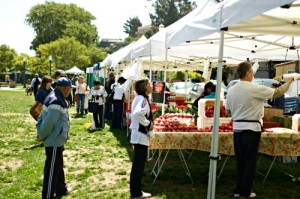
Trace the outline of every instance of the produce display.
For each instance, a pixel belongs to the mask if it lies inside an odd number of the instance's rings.
[[[210,118],[213,117],[214,117],[214,106],[208,106],[206,107],[205,108],[205,116]],[[226,111],[225,106],[221,106],[223,107],[220,107],[220,117],[226,117]]]
[[[220,123],[219,128],[218,132],[233,132],[233,121],[231,120],[230,122],[225,124],[221,124]],[[201,132],[212,132],[213,128],[213,126],[209,126],[211,127],[199,128],[198,131]]]
[[[198,116],[210,118],[214,117],[214,112],[215,106],[214,108],[215,103],[215,99],[200,99],[198,103]],[[226,99],[222,99],[221,101],[220,99],[220,117],[226,117],[225,100]]]
[[[169,113],[162,115],[154,120],[154,131],[157,132],[197,132],[198,130],[196,124],[195,126],[193,115],[192,115],[188,113]]]
[[[162,115],[154,120],[154,131],[157,132],[212,132],[213,128],[213,126],[203,128],[199,128],[195,125],[193,115],[192,115],[188,113],[169,113]],[[232,124],[233,124],[232,119],[229,123],[221,124],[220,124],[219,128],[219,132],[231,132],[233,131]]]

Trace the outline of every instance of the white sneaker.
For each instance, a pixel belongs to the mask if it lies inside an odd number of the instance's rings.
[[[248,197],[246,196],[240,196],[240,194],[236,193],[234,193],[234,197],[238,197],[249,198],[255,198],[256,196],[256,195],[253,191]]]
[[[254,192],[252,192],[249,197],[249,198],[253,198],[257,196],[256,195]]]
[[[131,199],[141,199],[150,198],[152,196],[151,193],[142,192],[142,195],[138,197],[131,197]]]

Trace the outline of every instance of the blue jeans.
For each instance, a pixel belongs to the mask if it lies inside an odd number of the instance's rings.
[[[80,110],[80,114],[83,115],[84,113],[84,108],[85,94],[78,94],[78,100],[76,104],[77,108],[76,106],[77,110],[77,114],[79,114],[79,110]]]

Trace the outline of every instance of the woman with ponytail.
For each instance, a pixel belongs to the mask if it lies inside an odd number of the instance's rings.
[[[133,163],[131,171],[130,180],[130,188],[131,198],[134,199],[144,198],[151,197],[150,193],[143,192],[141,184],[142,178],[143,173],[146,160],[148,147],[150,143],[150,137],[152,133],[153,127],[153,120],[150,103],[149,102],[149,94],[152,93],[152,87],[151,82],[147,79],[136,81],[135,86],[135,90],[137,94],[132,103],[132,119],[130,127],[131,131],[131,137],[130,141],[134,146]]]

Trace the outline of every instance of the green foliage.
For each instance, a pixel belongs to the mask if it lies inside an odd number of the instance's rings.
[[[86,55],[88,56],[91,64],[94,64],[102,61],[106,58],[107,54],[108,53],[104,50],[106,49],[101,49],[94,46],[88,48],[85,54]]]
[[[106,121],[105,130],[90,133],[82,126],[92,122],[92,114],[88,114],[85,118],[73,118],[76,111],[74,106],[69,109],[71,126],[69,134],[70,138],[65,145],[64,158],[64,166],[67,185],[72,187],[73,191],[70,195],[62,198],[83,199],[87,198],[112,199],[126,199],[130,198],[129,187],[129,177],[132,164],[133,148],[125,130],[110,129],[110,123]],[[1,125],[0,132],[0,199],[37,199],[41,198],[43,171],[45,156],[44,148],[34,140],[36,135],[35,122],[29,115],[28,110],[34,102],[33,96],[26,96],[24,90],[19,87],[17,91],[5,91],[0,88],[0,121]],[[154,176],[150,174],[158,156],[157,150],[152,160],[146,162],[142,183],[146,191],[152,193],[154,199],[198,199],[206,198],[209,166],[209,151],[187,150],[182,151],[194,182],[186,175],[179,159],[177,150],[170,150],[155,183],[153,183]],[[270,199],[299,199],[299,173],[293,178],[284,174],[282,171],[294,174],[300,166],[300,162],[288,164],[281,164],[277,161],[273,162],[273,156],[262,155],[257,166],[259,172],[267,173],[270,164],[274,164],[265,183],[263,183],[264,176],[256,175],[254,180],[253,191],[257,193],[257,198]],[[218,175],[226,160],[222,174],[217,180],[216,193],[216,199],[232,199],[235,185],[236,162],[233,156],[220,155],[222,160],[218,160],[217,169]],[[167,152],[162,149],[162,156]],[[188,142],[187,135],[183,141]],[[151,150],[151,154],[155,151]]]
[[[193,71],[189,71],[188,74],[188,78],[197,79],[201,77],[202,77],[202,75],[198,73]]]
[[[222,76],[222,80],[226,86],[228,84],[227,80],[229,76],[233,74],[233,70],[228,66],[224,65],[223,67]],[[217,77],[217,68],[213,68],[212,71],[211,75],[211,79],[216,79]]]
[[[70,37],[65,37],[49,43],[41,45],[37,49],[41,56],[41,60],[45,63],[48,69],[48,58],[51,54],[52,58],[52,71],[55,71],[57,69],[61,69],[66,70],[75,65],[83,70],[87,67],[104,59],[107,54],[101,50],[95,47],[88,48],[84,45],[79,42],[73,37],[69,38]]]
[[[187,109],[180,109],[176,107],[172,106],[165,106],[165,111],[163,112],[168,113],[189,113],[193,115],[194,116],[196,116],[198,114],[197,110],[191,107],[187,106]],[[160,107],[157,109],[158,110],[154,112],[153,117],[155,119],[162,115],[162,107]]]
[[[33,28],[36,34],[35,38],[32,42],[31,48],[35,50],[37,49],[39,45],[48,43],[56,40],[65,36],[71,37],[75,37],[78,41],[87,46],[92,44],[96,44],[98,39],[98,35],[96,27],[91,22],[96,19],[92,14],[85,10],[76,6],[75,4],[63,4],[52,2],[47,1],[43,4],[39,4],[31,8],[30,12],[26,16],[25,22]]]
[[[137,40],[138,39],[130,36],[127,37],[123,40],[125,41],[123,42],[130,43]]]
[[[156,0],[152,5],[155,11],[155,13],[150,13],[151,22],[152,22],[153,29],[146,34],[150,35],[152,33],[156,33],[158,30],[159,25],[162,24],[166,27],[170,25],[178,20],[187,14],[195,8],[196,6],[195,2],[191,2],[190,0]]]
[[[89,23],[84,23],[74,20],[66,24],[66,28],[63,32],[63,35],[67,37],[74,37],[82,44],[89,46],[97,44],[98,40],[98,35],[96,26],[88,24]]]
[[[169,82],[172,82],[176,80],[179,81],[184,81],[185,77],[185,72],[181,71],[174,71],[172,72],[168,72],[167,75],[167,80],[168,78]]]
[[[1,45],[0,48],[0,72],[8,72],[8,70],[12,68],[15,65],[17,57],[17,54],[13,48],[12,50],[9,46],[5,45]]]
[[[128,19],[123,26],[124,30],[124,32],[128,34],[128,35],[132,37],[136,37],[136,33],[138,29],[138,27],[141,27],[142,25],[142,24],[137,16],[136,16],[132,18],[130,18]]]

